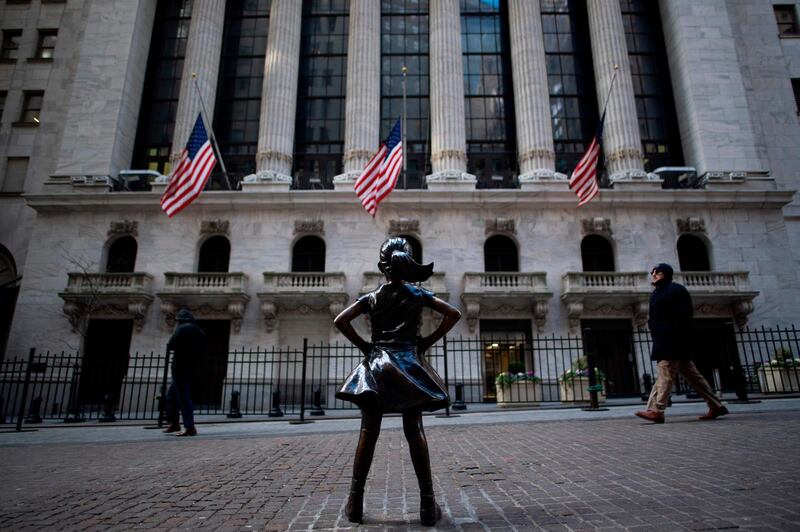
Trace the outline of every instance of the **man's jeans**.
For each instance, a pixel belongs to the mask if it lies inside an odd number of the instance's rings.
[[[169,389],[166,396],[166,418],[169,423],[179,424],[178,410],[180,409],[185,427],[190,428],[194,427],[193,410],[193,405],[191,397],[191,385],[190,378],[186,377],[177,378],[173,375]]]
[[[692,360],[659,360],[658,365],[658,378],[652,389],[646,409],[663,413],[666,409],[676,374],[681,373],[685,379],[707,403],[710,408],[717,409],[723,405],[714,393],[707,381],[697,369]]]

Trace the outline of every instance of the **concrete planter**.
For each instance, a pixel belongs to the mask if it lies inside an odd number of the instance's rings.
[[[500,407],[525,406],[531,406],[535,405],[541,400],[542,394],[541,384],[539,382],[527,381],[516,382],[506,386],[496,386],[497,405]]]
[[[589,386],[589,379],[585,377],[576,377],[568,382],[559,381],[559,389],[561,401],[563,402],[590,401],[590,392],[586,390]],[[606,400],[605,390],[598,392],[598,399],[601,403]]]
[[[767,393],[777,393],[800,392],[800,368],[762,367],[758,371],[759,382],[762,392]]]

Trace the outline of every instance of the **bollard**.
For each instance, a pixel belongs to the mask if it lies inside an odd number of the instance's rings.
[[[269,417],[282,417],[283,413],[280,407],[280,390],[272,393],[272,406],[268,414]]]
[[[231,393],[230,405],[229,412],[226,417],[231,418],[237,419],[242,417],[240,409],[240,392],[237,390],[233,390]]]
[[[455,400],[452,405],[452,410],[466,410],[467,407],[463,399],[463,383],[459,383],[455,385]]]
[[[97,421],[104,423],[109,422],[113,422],[117,421],[114,411],[114,406],[113,395],[109,394],[104,395],[103,408],[103,412],[102,416]]]
[[[42,418],[40,414],[43,399],[40,395],[32,400],[31,405],[28,416],[25,420],[25,423],[34,424],[42,423]]]
[[[644,393],[641,396],[642,401],[649,402],[649,397],[652,391],[653,384],[651,375],[645,372],[642,376],[642,381],[644,389]]]
[[[315,416],[321,416],[325,415],[325,411],[322,409],[321,402],[321,390],[317,389],[319,390],[314,391],[313,394],[312,408],[310,411],[310,415]]]

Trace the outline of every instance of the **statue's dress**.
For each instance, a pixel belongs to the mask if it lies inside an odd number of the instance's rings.
[[[377,404],[384,413],[394,413],[417,408],[427,411],[433,411],[449,406],[449,401],[445,385],[437,373],[417,352],[421,315],[424,303],[434,297],[431,292],[405,283],[393,285],[386,283],[359,299],[369,315],[372,329],[372,349],[369,355],[353,369],[336,395],[340,399],[350,401],[361,407],[368,407]]]

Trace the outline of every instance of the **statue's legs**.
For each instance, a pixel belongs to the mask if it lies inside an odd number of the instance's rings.
[[[345,509],[349,522],[361,523],[363,519],[363,497],[365,484],[373,458],[375,448],[380,431],[382,419],[382,411],[376,406],[362,408],[362,421],[359,440],[355,455],[353,467],[353,475],[349,497]]]
[[[431,473],[428,447],[422,424],[422,415],[420,409],[415,409],[403,412],[403,423],[404,433],[409,446],[412,461],[420,489],[420,518],[423,525],[432,526],[441,518],[441,510],[435,500]]]

